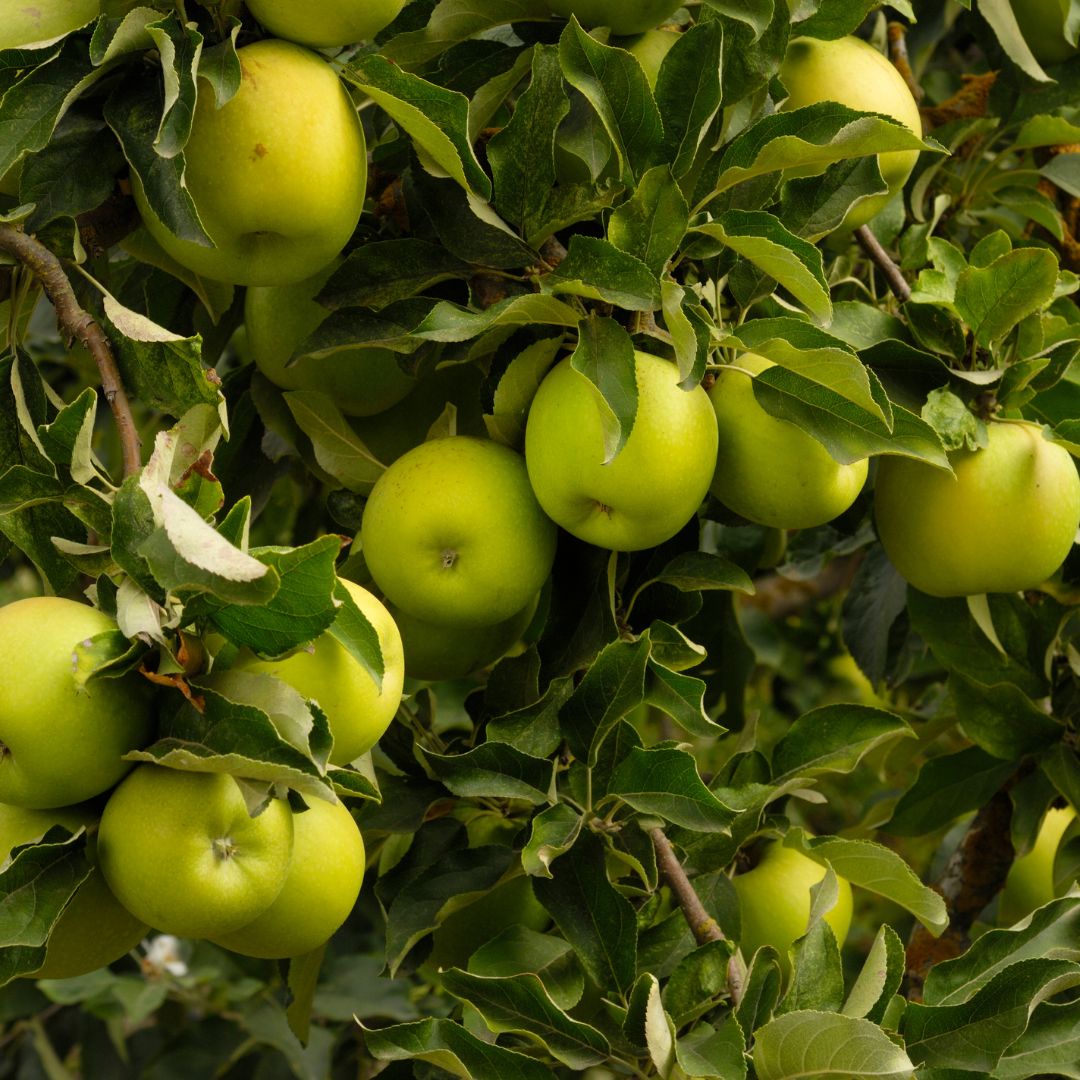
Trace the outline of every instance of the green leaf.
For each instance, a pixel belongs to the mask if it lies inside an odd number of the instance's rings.
[[[439,0],[423,29],[410,31],[396,35],[382,49],[382,54],[404,67],[421,65],[441,54],[456,43],[470,38],[492,28],[509,23],[550,19],[550,10],[542,0]]]
[[[796,1011],[777,1017],[756,1032],[753,1059],[757,1080],[793,1080],[798,1077],[850,1078],[854,1080],[908,1080],[914,1075],[914,1066],[902,1048],[894,1043],[882,1029],[866,1020],[833,1013],[810,1011]]]
[[[477,1009],[487,1026],[496,1034],[513,1033],[536,1041],[546,1051],[569,1068],[579,1071],[608,1060],[610,1049],[607,1039],[594,1027],[570,1017],[551,1000],[543,983],[536,975],[529,973],[494,978],[474,975],[455,968],[442,974],[442,985],[447,992]]]
[[[357,306],[379,309],[413,296],[442,281],[469,276],[473,272],[468,264],[455,257],[440,246],[415,237],[404,237],[398,239],[368,242],[356,248],[334,272],[320,291],[318,301],[332,309]]]
[[[827,166],[839,160],[891,151],[934,149],[899,122],[883,116],[859,112],[834,102],[823,102],[805,108],[776,113],[762,118],[730,142],[724,151],[719,164],[719,173],[712,197],[742,182],[774,171],[798,168],[802,176],[823,171]]]
[[[575,18],[571,18],[559,40],[559,57],[566,80],[587,98],[600,118],[616,152],[620,176],[625,186],[632,186],[655,163],[661,149],[664,131],[660,114],[638,60],[623,50],[602,45],[585,32]]]
[[[719,1000],[729,995],[729,965],[735,946],[728,940],[715,940],[701,945],[680,961],[665,984],[662,995],[663,1006],[675,1024],[676,1029],[681,1029],[716,1006]]]
[[[294,390],[285,392],[282,396],[299,428],[311,441],[315,459],[321,469],[348,490],[368,493],[385,470],[385,466],[378,461],[349,424],[330,395],[316,390]]]
[[[575,756],[591,765],[595,764],[600,747],[615,724],[643,701],[646,668],[649,652],[649,642],[645,637],[634,641],[614,641],[605,646],[585,674],[560,713],[560,721],[565,739]]]
[[[688,1034],[678,1039],[676,1045],[676,1055],[679,1066],[687,1076],[715,1078],[719,1080],[744,1080],[747,1074],[746,1049],[745,1040],[738,1022],[731,1013],[720,1021],[718,1028],[714,1028],[707,1024],[699,1024]]]
[[[491,412],[485,412],[484,421],[492,438],[518,450],[523,448],[526,417],[533,398],[544,377],[553,365],[562,346],[563,338],[562,333],[540,338],[510,358],[501,374],[491,371],[489,381],[497,381],[492,396]]]
[[[468,133],[468,99],[462,94],[447,90],[401,69],[383,56],[371,54],[353,60],[342,70],[343,77],[377,103],[413,140],[419,155],[435,163],[440,170],[454,179],[463,188],[487,201],[491,196],[491,182],[475,157]]]
[[[728,832],[736,812],[721,802],[705,785],[700,776],[694,757],[686,751],[674,748],[634,749],[617,767],[608,787],[608,794],[617,796],[641,813],[660,817],[669,822],[700,832]]]
[[[705,695],[708,689],[707,683],[702,679],[673,670],[656,660],[656,645],[655,632],[657,623],[649,630],[652,649],[648,665],[646,685],[646,701],[669,716],[688,733],[697,737],[716,738],[726,730],[708,717],[705,707]]]
[[[723,47],[723,25],[718,19],[695,24],[679,36],[662,63],[656,85],[655,97],[663,123],[663,139],[662,160],[669,162],[673,175],[680,180],[689,175],[699,154],[707,152],[706,138],[721,103],[721,78]]]
[[[934,757],[922,764],[917,778],[900,797],[889,820],[883,827],[889,833],[902,836],[920,836],[936,831],[959,817],[984,805],[1012,774],[1015,767],[1014,761],[992,756],[976,745],[954,753]]]
[[[843,222],[849,211],[866,200],[888,193],[888,186],[881,176],[878,160],[875,156],[845,160],[831,165],[820,176],[791,180],[784,186],[780,216],[787,227],[797,235],[813,242],[836,230]]]
[[[529,243],[537,243],[545,238],[546,209],[556,178],[554,159],[555,132],[570,107],[563,80],[556,46],[537,45],[533,52],[531,78],[528,88],[517,100],[511,120],[488,142],[487,156],[492,168],[495,192],[495,205],[502,217],[517,227]]]
[[[562,801],[538,813],[532,820],[529,838],[522,852],[522,866],[527,874],[537,877],[552,877],[550,867],[552,862],[571,848],[576,840],[583,823],[581,815]]]
[[[784,1013],[807,1010],[839,1011],[843,1000],[844,982],[839,946],[831,927],[821,918],[812,921],[808,931],[794,943],[790,950],[793,960],[793,974],[780,1011]],[[835,873],[831,878],[829,888],[835,893]],[[817,898],[815,908],[820,901],[820,893]],[[835,904],[835,897],[827,902]]]
[[[1056,995],[1080,985],[1080,965],[1067,960],[1039,957],[1019,961],[1000,971],[965,1002],[952,1005],[930,1005],[909,1003],[904,1015],[903,1034],[912,1059],[924,1066],[975,1070],[986,1076],[993,1071],[1003,1053],[1026,1030],[1031,1014],[1038,1005]]]
[[[863,1017],[880,1024],[885,1008],[900,988],[905,974],[906,962],[904,946],[898,934],[887,924],[883,924],[879,929],[860,972],[851,988],[841,1010],[846,1016]]]
[[[572,848],[556,861],[552,879],[534,878],[534,890],[542,905],[550,912],[566,940],[571,944],[592,980],[602,987],[615,987],[621,991],[628,989],[634,980],[637,930],[634,908],[609,882],[605,867],[605,846],[592,831],[583,830]]]
[[[1003,338],[1025,317],[1045,307],[1053,300],[1058,272],[1058,261],[1052,252],[1044,249],[1022,248],[1002,256],[985,268],[970,266],[957,279],[955,303],[957,311],[973,331],[979,344],[986,348]]]
[[[544,292],[569,294],[604,301],[632,311],[653,311],[661,306],[659,283],[654,272],[638,258],[623,251],[608,241],[576,233],[570,238],[569,253],[556,268],[540,280]]]
[[[910,912],[932,933],[938,934],[949,924],[944,902],[939,894],[922,884],[902,857],[892,850],[872,841],[824,837],[807,839],[801,828],[792,828],[785,836],[784,845],[798,850],[833,870],[851,883],[888,898]]]
[[[1000,758],[1015,760],[1026,754],[1048,749],[1063,737],[1065,729],[1016,686],[1005,682],[987,686],[965,677],[959,672],[954,672],[949,679],[949,688],[956,704],[957,717],[964,733],[985,751]]]
[[[423,757],[439,780],[455,795],[466,797],[522,799],[534,806],[551,801],[554,779],[553,762],[526,754],[505,743],[488,742],[461,754],[438,754],[428,750],[422,750]]]
[[[571,357],[571,367],[594,385],[599,392],[604,433],[604,464],[611,462],[623,447],[631,432],[636,418],[638,399],[635,352],[632,340],[624,328],[612,318],[592,316],[578,323],[578,343]]]
[[[985,443],[985,428],[959,397],[945,387],[930,392],[921,411],[922,418],[935,430],[947,451],[962,449],[975,450]]]
[[[307,1045],[310,1035],[310,1019],[317,985],[326,949],[324,945],[311,952],[289,959],[286,981],[291,999],[287,1007],[286,1012],[289,1027],[301,1043]]]
[[[506,1080],[509,1076],[526,1080],[550,1080],[551,1070],[534,1059],[481,1040],[450,1019],[428,1019],[375,1029],[361,1026],[368,1052],[378,1061],[422,1060],[464,1080]]]
[[[204,37],[192,26],[181,24],[175,13],[171,13],[166,17],[146,26],[146,31],[157,48],[161,63],[164,86],[164,107],[154,146],[155,151],[164,158],[172,158],[181,152],[189,137],[197,94],[195,76],[199,66]]]
[[[789,232],[775,216],[761,211],[731,210],[719,215],[713,222],[696,227],[693,231],[715,239],[748,260],[790,292],[819,322],[828,324],[832,311],[828,284],[825,278],[821,252],[813,245]]]
[[[879,6],[879,0],[819,0],[814,6],[814,13],[797,24],[797,32],[802,35],[827,40],[832,40],[853,33],[865,19],[868,13]],[[900,3],[892,5],[903,12],[908,19],[915,22],[915,16],[907,0],[900,0]]]
[[[334,565],[341,546],[338,536],[326,535],[306,545],[290,549],[261,549],[253,553],[258,560],[274,568],[280,578],[280,586],[273,598],[263,605],[229,605],[212,608],[211,618],[215,626],[235,645],[246,646],[258,654],[269,657],[281,656],[316,638],[332,624],[338,612],[331,597],[336,579]]]
[[[686,390],[701,383],[707,367],[714,329],[712,319],[693,293],[668,277],[661,281],[661,303],[664,321],[671,337],[680,376],[680,386]]]
[[[791,725],[773,749],[772,761],[775,783],[799,776],[815,776],[830,772],[851,773],[865,755],[877,747],[902,737],[914,737],[915,733],[903,719],[885,710],[852,704],[837,704],[818,707],[803,715]]]
[[[236,50],[236,42],[243,25],[237,17],[233,16],[228,19],[230,27],[228,36],[216,44],[203,49],[198,61],[197,75],[209,83],[214,93],[216,106],[220,108],[229,102],[239,90],[242,82],[242,69]]]
[[[607,228],[608,240],[617,248],[643,262],[655,276],[659,277],[683,240],[689,221],[689,207],[668,166],[655,166],[643,175],[632,197],[617,208],[610,216]]]
[[[416,337],[434,341],[453,342],[469,340],[497,327],[531,326],[536,324],[576,328],[581,315],[573,308],[554,297],[537,294],[529,294],[500,301],[482,312],[474,312],[447,301],[438,303],[413,331]]]
[[[569,943],[551,934],[542,934],[518,924],[509,927],[475,951],[469,959],[469,971],[476,975],[498,977],[532,974],[539,978],[552,1001],[561,1009],[570,1009],[580,1001],[584,988],[583,972]]]
[[[1053,81],[1039,63],[1021,32],[1014,12],[1009,0],[978,0],[978,10],[990,26],[1007,55],[1030,77],[1041,82]]]
[[[1022,1080],[1049,1075],[1077,1080],[1080,1076],[1080,1009],[1075,1001],[1061,1004],[1046,1002],[1040,1004],[1031,1015],[1025,1032],[1008,1047],[992,1074],[995,1080]]]

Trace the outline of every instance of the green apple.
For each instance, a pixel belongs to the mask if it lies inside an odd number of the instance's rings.
[[[231,665],[233,669],[270,674],[290,685],[306,698],[315,699],[325,714],[334,740],[330,763],[343,766],[370,750],[392,722],[401,700],[404,675],[402,640],[396,624],[384,604],[369,591],[350,581],[341,581],[359,608],[375,629],[383,656],[384,672],[381,689],[357,659],[327,631],[310,644],[281,659],[262,660],[244,648]]]
[[[403,644],[405,673],[410,678],[433,681],[460,679],[486,668],[506,654],[520,639],[536,611],[538,596],[522,609],[504,621],[487,626],[473,627],[448,626],[422,620],[392,607],[391,612],[400,630]]]
[[[355,345],[290,364],[296,349],[331,313],[313,299],[341,263],[337,260],[311,278],[289,285],[248,287],[245,298],[246,349],[263,375],[280,388],[319,390],[331,396],[344,414],[352,416],[366,416],[381,412],[403,399],[416,384],[400,367],[397,354],[388,349]]]
[[[101,11],[101,0],[27,0],[27,2],[15,2],[5,5],[3,17],[0,21],[0,49],[10,49],[46,45],[86,25],[98,17]]]
[[[293,837],[292,860],[281,892],[265,911],[250,923],[230,933],[216,936],[212,939],[216,944],[244,955],[263,958],[282,958],[302,955],[323,945],[343,923],[354,906],[362,884],[365,870],[365,849],[361,834],[352,816],[342,803],[311,799],[307,810],[293,815]]]
[[[637,58],[645,74],[650,87],[655,91],[660,68],[665,57],[681,36],[679,32],[665,29],[649,29],[642,33],[629,38],[613,40],[609,43],[626,50]]]
[[[922,125],[918,105],[901,75],[883,54],[861,39],[849,36],[833,40],[799,37],[790,41],[779,75],[789,95],[780,108],[784,110],[798,109],[824,101],[834,101],[854,109],[882,113],[895,119],[921,137]],[[888,192],[860,202],[844,218],[843,229],[854,229],[870,221],[903,186],[915,166],[918,150],[882,153],[878,157],[879,169],[888,186]]]
[[[755,399],[751,377],[775,365],[771,361],[752,353],[742,353],[731,367],[722,368],[708,394],[718,422],[718,447],[716,467],[710,490],[726,506],[752,522],[781,529],[810,528],[832,520],[854,503],[865,482],[869,465],[865,459],[848,465],[837,463],[822,445],[794,423],[769,415]]]
[[[153,729],[151,685],[135,673],[116,678],[96,676],[80,689],[74,679],[75,645],[100,633],[118,629],[111,617],[88,605],[57,597],[25,598],[0,608],[0,726],[0,801],[29,808],[50,808],[81,802],[111,788],[132,766],[121,756],[149,742]]]
[[[1014,861],[1008,873],[999,904],[999,923],[1011,926],[1038,908],[1052,901],[1057,895],[1054,885],[1054,864],[1057,851],[1066,830],[1075,818],[1075,811],[1070,805],[1063,808],[1052,808],[1047,811],[1031,850]]]
[[[317,5],[302,5],[293,0],[246,0],[246,7],[265,29],[277,37],[315,48],[332,48],[369,40],[395,19],[403,7],[405,0],[323,0]]]
[[[708,489],[716,463],[717,435],[715,416],[703,387],[681,390],[676,365],[652,355],[635,352],[638,406],[633,428],[622,449],[612,461],[604,464],[604,429],[606,405],[593,382],[572,368],[568,357],[549,372],[536,393],[527,418],[525,452],[530,481],[543,510],[572,535],[601,547],[628,552],[655,546],[675,535],[694,515]]]
[[[44,964],[28,978],[71,978],[103,967],[132,951],[150,928],[125,909],[114,897],[96,863],[96,844],[93,832],[88,838],[86,854],[93,867],[89,876],[83,881],[51,930]],[[85,805],[45,810],[23,808],[0,803],[0,863],[4,862],[13,847],[39,839],[51,826],[60,825],[73,832],[96,825],[97,815]]]
[[[399,458],[379,478],[364,509],[361,532],[361,550],[373,579],[389,601],[408,614],[429,622],[462,627],[489,626],[512,618],[535,596],[552,570],[557,531],[536,502],[521,455],[491,440],[457,436],[425,442]]]
[[[1011,0],[1012,9],[1023,37],[1032,53],[1040,63],[1055,64],[1069,59],[1077,53],[1077,47],[1069,43],[1065,36],[1065,24],[1070,5],[1069,0]]]
[[[589,29],[600,26],[608,26],[616,35],[630,35],[644,32],[658,26],[670,17],[681,5],[681,0],[547,0],[548,7],[554,13],[568,19],[574,16],[584,28]]]
[[[356,109],[333,69],[321,56],[290,42],[267,38],[237,50],[244,78],[236,95],[219,109],[209,82],[201,82],[189,140],[185,148],[185,184],[214,248],[176,237],[151,211],[137,174],[131,176],[133,194],[145,226],[165,252],[186,268],[206,278],[238,284],[277,285],[300,281],[324,269],[341,252],[358,222],[366,191],[366,148]]]
[[[739,900],[741,917],[740,949],[748,962],[759,947],[772,946],[780,954],[782,966],[788,971],[788,949],[807,931],[811,908],[811,889],[827,874],[824,867],[795,849],[774,841],[766,847],[758,864],[752,869],[732,879]],[[850,927],[852,912],[851,886],[844,878],[838,878],[838,900],[824,918],[835,934],[838,944],[842,945]]]
[[[1071,549],[1080,521],[1080,482],[1074,462],[1063,446],[1046,440],[1039,425],[1023,422],[989,423],[987,448],[949,454],[955,476],[910,458],[888,457],[882,458],[875,485],[874,502],[877,532],[893,565],[909,583],[927,594],[946,597],[1036,589],[1059,568]]]
[[[291,860],[293,820],[287,802],[275,798],[255,817],[250,816],[237,783],[230,775],[181,771],[143,763],[114,790],[104,808],[98,834],[98,859],[106,880],[118,900],[136,916],[159,931],[183,937],[212,937],[228,933],[253,921],[272,904],[284,886]]]

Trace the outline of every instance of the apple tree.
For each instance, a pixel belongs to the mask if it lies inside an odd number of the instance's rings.
[[[1080,520],[1080,76],[1078,0],[699,0],[379,0],[358,13],[336,0],[40,0],[0,12],[0,785],[16,754],[6,727],[17,709],[40,752],[75,762],[96,752],[65,737],[50,703],[121,680],[152,702],[149,731],[118,767],[239,796],[250,821],[305,819],[306,855],[273,853],[308,874],[286,913],[216,932],[211,903],[164,873],[182,867],[197,808],[146,810],[100,788],[84,806],[0,807],[0,1077],[13,1076],[303,1078],[909,1078],[1080,1076],[1080,825],[1080,562],[1071,550]],[[142,902],[115,852],[132,847],[195,936],[153,924],[102,967],[88,885]],[[344,887],[327,808],[345,806],[363,836],[335,934],[311,948],[307,913]],[[48,620],[5,633],[4,611],[43,594],[97,609],[89,637]],[[34,681],[36,650],[61,639],[64,676]],[[80,970],[46,978],[49,944]]]

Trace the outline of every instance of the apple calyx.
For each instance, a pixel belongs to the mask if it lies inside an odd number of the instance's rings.
[[[228,861],[236,856],[238,852],[238,847],[231,837],[227,836],[213,839],[211,846],[214,854],[218,860],[223,862]]]
[[[441,563],[443,568],[449,570],[455,565],[458,557],[458,551],[451,549],[446,549],[442,552]]]

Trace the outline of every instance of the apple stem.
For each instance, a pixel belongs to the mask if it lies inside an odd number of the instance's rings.
[[[660,826],[649,830],[661,873],[674,894],[698,945],[725,940],[725,936],[713,917],[709,915],[694,888],[677,856],[671,843]],[[743,980],[745,969],[737,952],[729,962],[727,972],[728,989],[733,1002],[737,1004],[741,1001],[745,989]]]
[[[12,255],[32,272],[39,281],[55,310],[58,322],[70,340],[77,339],[85,345],[97,364],[104,395],[112,411],[121,443],[124,477],[136,474],[141,466],[140,441],[131,409],[110,344],[101,327],[87,311],[81,307],[59,259],[36,239],[14,226],[0,223],[0,249]]]
[[[854,230],[854,236],[861,247],[882,272],[895,296],[902,302],[906,302],[911,297],[911,289],[900,269],[866,224]]]

